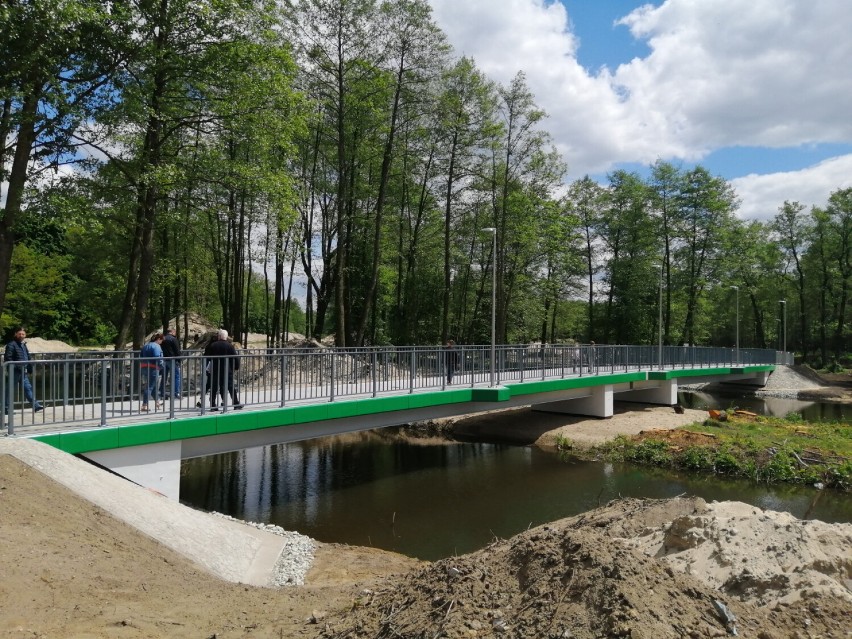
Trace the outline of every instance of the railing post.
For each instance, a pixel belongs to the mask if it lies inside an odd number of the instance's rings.
[[[6,386],[7,382],[6,377],[6,372],[7,366],[3,366],[0,370],[0,421],[4,428],[7,426],[6,421],[8,408],[6,404]],[[12,434],[11,432],[7,434]]]
[[[372,397],[376,398],[377,394],[377,354],[376,349],[374,346],[371,350],[371,362],[372,384]]]
[[[416,347],[412,346],[410,352],[410,359],[409,382],[409,394],[413,394],[414,390],[415,368],[415,361]]]
[[[333,402],[335,398],[335,390],[336,368],[336,353],[337,349],[335,347],[331,352],[331,364],[330,368],[331,372],[330,389],[330,396],[329,401]]]
[[[8,402],[5,408],[8,413],[8,435],[14,435],[15,395],[15,366],[7,366],[9,384],[8,389]]]
[[[206,413],[207,403],[207,399],[208,383],[212,383],[212,379],[208,378],[208,366],[211,366],[210,374],[212,377],[212,365],[206,357],[202,356],[201,361],[201,367],[199,372],[201,381],[200,406],[202,416]]]
[[[286,402],[286,394],[287,382],[286,378],[287,370],[287,356],[283,351],[280,358],[280,403],[279,401],[280,407],[284,407]]]
[[[69,359],[68,361],[69,356],[67,354],[63,357],[64,361],[63,388],[63,406],[67,406],[69,399],[69,390],[68,386],[70,377],[69,372]]]
[[[107,387],[107,378],[106,369],[102,364],[101,369],[101,413],[99,422],[102,427],[107,425],[106,416],[107,412],[106,409]]]

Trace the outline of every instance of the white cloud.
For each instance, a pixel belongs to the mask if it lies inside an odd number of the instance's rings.
[[[634,37],[646,42],[652,53],[609,70],[590,73],[576,61],[578,41],[562,3],[544,0],[431,0],[435,18],[459,53],[471,56],[492,79],[505,83],[520,70],[524,70],[531,89],[550,117],[546,125],[568,163],[571,178],[607,170],[617,163],[650,163],[658,158],[697,161],[713,150],[735,145],[783,148],[816,142],[852,142],[852,76],[845,71],[852,56],[852,14],[847,0],[667,0],[659,6],[647,5],[624,17],[615,28],[628,28]],[[821,168],[815,167],[807,172],[813,177]]]
[[[659,7],[638,9],[622,20],[636,38],[647,39],[652,52],[648,57],[619,67],[614,74],[614,82],[630,91],[630,109],[656,117],[663,113],[673,125],[658,132],[682,145],[686,154],[732,145],[780,147],[852,139],[852,76],[842,71],[852,59],[852,41],[848,38],[852,17],[847,0],[703,0],[669,0]]]
[[[852,187],[852,154],[827,160],[804,170],[792,172],[783,172],[761,175],[754,174],[730,180],[742,202],[737,215],[744,219],[759,219],[768,220],[775,216],[785,200],[798,202],[809,208],[813,206],[822,207],[826,205],[830,194],[836,190]]]

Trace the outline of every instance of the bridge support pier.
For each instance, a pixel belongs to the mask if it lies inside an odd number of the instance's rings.
[[[84,453],[84,457],[143,487],[156,491],[175,501],[179,500],[181,453],[181,441],[176,441],[166,442]]]
[[[770,376],[770,372],[766,371],[762,371],[760,372],[752,373],[751,376],[746,377],[730,382],[735,384],[753,386],[758,386],[762,387],[766,385]]]
[[[607,418],[613,416],[613,385],[602,385],[591,388],[591,395],[584,397],[532,405],[532,409],[538,411],[590,416],[594,417]]]
[[[652,404],[672,406],[678,403],[677,396],[678,387],[677,380],[659,380],[658,386],[627,391],[619,394],[619,398],[626,401]]]

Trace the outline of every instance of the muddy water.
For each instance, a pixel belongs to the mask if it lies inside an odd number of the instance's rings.
[[[771,487],[712,477],[693,477],[668,471],[594,462],[561,461],[557,455],[536,448],[488,444],[416,443],[392,436],[386,430],[254,449],[184,462],[181,484],[181,499],[194,507],[222,512],[242,519],[273,523],[323,541],[376,547],[430,560],[473,551],[498,538],[507,538],[527,528],[585,511],[618,497],[670,497],[684,493],[698,495],[710,500],[740,500],[763,508],[790,511],[797,517],[852,522],[852,499],[848,495],[799,487]]]

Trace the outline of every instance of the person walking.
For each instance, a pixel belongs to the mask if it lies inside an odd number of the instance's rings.
[[[233,372],[240,369],[240,360],[233,345],[228,339],[228,332],[221,328],[217,334],[217,339],[211,342],[205,349],[203,354],[205,359],[209,357],[210,373],[210,411],[218,411],[217,401],[220,395],[225,406],[227,401],[225,396],[226,388],[232,400],[233,407],[238,410],[243,408],[234,386]]]
[[[25,341],[26,335],[26,330],[23,326],[19,326],[15,330],[13,339],[6,344],[4,356],[6,362],[15,362],[20,363],[6,369],[14,376],[14,385],[7,382],[6,409],[7,415],[14,401],[14,387],[22,387],[24,396],[35,412],[43,411],[43,405],[36,401],[30,379],[33,372],[30,355]]]
[[[445,361],[447,380],[448,385],[452,384],[453,380],[454,374],[458,367],[460,358],[459,353],[455,348],[455,342],[451,339],[447,341],[445,348]]]
[[[160,383],[160,396],[165,399],[171,396],[173,390],[174,398],[179,398],[181,394],[181,382],[182,382],[180,357],[181,357],[181,349],[179,341],[176,337],[176,332],[175,328],[167,328],[164,332],[162,346],[164,361],[164,367]]]
[[[155,403],[155,409],[160,409],[162,405],[159,401],[158,390],[158,381],[159,373],[163,366],[163,352],[161,346],[163,339],[163,334],[158,332],[153,335],[148,343],[144,345],[140,351],[140,378],[143,383],[143,398],[140,410],[144,412],[149,411],[149,401],[152,395]]]

